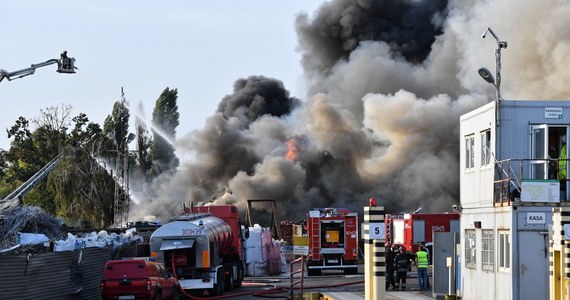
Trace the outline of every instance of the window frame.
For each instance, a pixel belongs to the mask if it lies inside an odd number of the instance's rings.
[[[498,247],[499,252],[498,271],[510,271],[511,261],[510,263],[511,255],[511,244],[510,231],[506,230],[498,230]]]
[[[481,247],[482,269],[486,271],[494,272],[494,245],[495,241],[494,234],[494,229],[483,229],[481,239],[482,242]]]
[[[475,166],[475,134],[465,135],[465,151],[466,157],[465,164],[465,169],[473,169]]]
[[[466,268],[476,270],[477,268],[477,246],[476,229],[465,229],[465,237],[464,244],[465,256],[464,263]]]
[[[491,132],[490,130],[486,130],[481,132],[481,166],[489,166],[491,163]]]

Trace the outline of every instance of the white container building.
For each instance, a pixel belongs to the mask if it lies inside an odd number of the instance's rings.
[[[566,179],[560,177],[559,166],[565,167],[558,158],[570,128],[570,101],[502,101],[492,102],[461,116],[460,121],[460,180],[461,244],[457,294],[463,299],[553,299],[553,286],[550,269],[553,240],[553,216],[557,219],[556,211],[569,209]]]

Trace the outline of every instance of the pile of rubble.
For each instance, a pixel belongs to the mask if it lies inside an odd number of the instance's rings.
[[[58,239],[62,237],[61,228],[61,222],[40,208],[31,206],[16,206],[0,210],[0,252],[4,252],[3,249],[11,249],[18,248],[21,240],[20,238],[22,233],[28,233],[41,234],[50,239]]]
[[[13,255],[34,253],[50,251],[60,252],[63,251],[71,251],[82,248],[97,247],[101,248],[112,245],[114,249],[119,247],[124,244],[128,244],[132,242],[139,243],[143,242],[143,237],[136,234],[136,229],[131,229],[121,234],[113,233],[109,234],[104,230],[97,232],[92,232],[79,236],[66,232],[65,225],[62,221],[55,218],[38,207],[26,206],[16,206],[6,209],[0,209],[0,255]]]

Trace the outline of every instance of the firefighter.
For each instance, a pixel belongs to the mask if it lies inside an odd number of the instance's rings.
[[[394,259],[394,266],[396,270],[396,291],[401,290],[403,291],[406,290],[406,283],[407,273],[411,265],[411,261],[410,256],[406,252],[404,247],[400,247],[399,252]]]
[[[396,288],[394,274],[394,261],[395,255],[398,250],[398,248],[388,245],[386,255],[386,268],[387,274],[385,287],[387,291],[391,285],[393,290],[397,289]]]

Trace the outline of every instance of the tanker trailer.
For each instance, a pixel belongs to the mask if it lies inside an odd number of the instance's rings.
[[[164,224],[153,233],[150,239],[150,246],[151,256],[158,262],[163,263],[174,275],[178,280],[181,288],[190,293],[203,293],[211,295],[221,295],[225,291],[241,286],[245,273],[245,266],[243,256],[243,245],[244,235],[238,213],[237,207],[228,205],[220,206],[195,207],[190,210],[185,210],[185,214],[173,218],[171,222]]]

